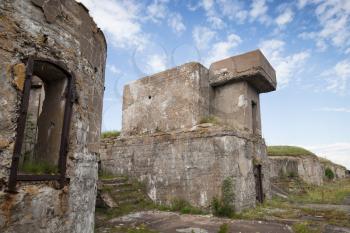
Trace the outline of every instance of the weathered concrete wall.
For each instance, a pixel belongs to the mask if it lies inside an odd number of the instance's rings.
[[[269,169],[264,142],[257,137],[251,138],[246,134],[242,134],[237,131],[227,130],[215,127],[203,128],[200,126],[183,132],[161,133],[145,136],[121,137],[114,139],[104,139],[101,144],[101,153],[102,169],[115,174],[126,174],[137,178],[146,184],[149,196],[158,203],[169,204],[174,198],[182,198],[189,201],[195,206],[208,207],[213,198],[221,195],[222,184],[225,178],[232,178],[234,194],[232,201],[237,211],[254,206],[256,201],[255,182],[253,171],[253,163],[257,161],[262,164],[264,193],[268,197],[270,196]]]
[[[218,86],[213,88],[213,96],[211,102],[211,109],[210,111],[211,115],[216,116],[221,123],[232,129],[243,131],[256,134],[261,136],[261,129],[260,106],[259,96],[255,89],[251,85],[246,82],[236,82]],[[255,115],[253,113],[253,108],[252,103],[254,102],[256,108]],[[253,125],[253,120],[255,121]],[[253,132],[253,127],[255,129]]]
[[[180,128],[189,127],[199,123],[201,119],[209,114],[209,101],[210,87],[208,81],[208,70],[199,63],[188,63],[178,67],[143,78],[132,83],[124,87],[123,102],[123,112],[122,133],[126,135],[152,133],[159,131],[165,132]]]
[[[1,70],[0,89],[0,224],[1,232],[40,232],[93,232],[97,173],[97,156],[99,152],[99,145],[106,52],[106,43],[103,35],[89,15],[85,7],[72,0],[1,0],[0,5],[0,66]],[[25,75],[25,66],[22,62],[31,55],[59,62],[65,65],[76,77],[75,86],[78,98],[73,105],[73,110],[70,128],[67,167],[67,176],[70,180],[68,185],[62,190],[57,189],[54,182],[41,182],[37,184],[19,183],[17,188],[18,194],[5,193],[9,176],[14,144],[16,137],[16,125]]]
[[[295,175],[299,177],[304,181],[311,184],[320,185],[323,183],[323,179],[324,173],[321,167],[321,165],[317,157],[313,156],[296,157],[288,156],[269,156],[270,164],[271,178],[285,176]]]

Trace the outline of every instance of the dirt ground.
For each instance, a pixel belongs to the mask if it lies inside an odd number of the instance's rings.
[[[258,221],[234,220],[213,217],[211,216],[189,215],[169,212],[155,211],[143,211],[116,218],[109,220],[108,224],[103,227],[106,229],[100,229],[99,232],[112,232],[112,227],[133,227],[142,225],[147,227],[149,229],[162,233],[217,233],[219,230],[221,225],[228,224],[230,233],[289,233],[293,232],[289,225],[270,222]]]

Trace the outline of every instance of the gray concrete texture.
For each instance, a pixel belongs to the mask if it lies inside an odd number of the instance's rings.
[[[122,133],[125,135],[144,134],[158,132],[165,132],[194,126],[209,117],[215,117],[227,127],[248,131],[259,134],[261,133],[259,93],[276,90],[276,76],[274,70],[260,51],[256,50],[251,52],[229,58],[213,63],[208,69],[198,63],[188,63],[141,79],[129,84],[124,87],[123,102],[123,112]],[[253,105],[255,106],[254,125],[252,121]]]

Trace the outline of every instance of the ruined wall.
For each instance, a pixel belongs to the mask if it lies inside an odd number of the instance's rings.
[[[304,181],[311,184],[320,185],[323,183],[323,179],[324,173],[321,167],[321,165],[317,157],[313,156],[294,157],[290,156],[269,156],[270,164],[271,178],[277,177],[298,176]]]
[[[266,153],[265,145],[261,139],[248,137],[235,131],[228,131],[214,127],[204,128],[199,126],[195,129],[179,132],[161,133],[145,136],[121,137],[114,139],[104,139],[101,144],[101,152],[102,170],[117,174],[124,174],[135,177],[146,184],[149,196],[158,203],[169,204],[174,198],[181,198],[187,200],[195,206],[208,207],[214,197],[220,197],[223,180],[227,178],[232,178],[232,184],[234,192],[233,203],[237,211],[254,206],[256,201],[255,182],[253,171],[253,163],[259,161],[262,165],[264,177],[263,186],[266,197],[270,196],[269,170]]]
[[[97,155],[99,151],[99,145],[106,52],[106,43],[103,35],[89,15],[85,7],[72,0],[1,0],[0,5],[0,65],[1,71],[0,90],[0,228],[2,232],[40,232],[93,232],[97,173]],[[19,182],[16,195],[4,192],[7,186],[16,135],[16,125],[25,75],[25,66],[23,62],[31,55],[62,63],[76,77],[75,86],[77,99],[74,103],[70,127],[68,157],[67,162],[67,175],[69,182],[64,189],[60,190],[54,182],[45,182],[35,183]]]
[[[196,124],[209,113],[209,93],[208,70],[199,63],[188,63],[183,65],[140,79],[124,87],[123,102],[123,110],[122,133],[125,135],[151,133],[158,131],[164,132],[176,129],[192,126]]]
[[[259,96],[257,92],[251,85],[246,82],[232,82],[224,85],[213,87],[213,96],[211,101],[210,112],[211,115],[216,116],[221,123],[232,129],[253,133],[253,126],[254,124],[255,128],[254,133],[261,135],[261,129],[260,106]],[[256,109],[254,118],[255,122],[253,125],[252,101],[256,104]]]
[[[328,168],[332,170],[334,174],[334,178],[337,179],[342,179],[346,177],[346,168],[340,165],[334,163],[326,159],[319,157],[319,158],[321,165],[322,171],[324,178],[324,179],[328,179],[325,176],[325,170]]]

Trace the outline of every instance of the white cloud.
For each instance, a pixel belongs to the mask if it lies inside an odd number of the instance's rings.
[[[324,108],[316,109],[316,111],[332,112],[337,112],[350,113],[350,108],[338,107],[340,108],[328,107],[322,107]]]
[[[117,1],[111,0],[77,0],[81,2],[89,9],[90,13],[99,27],[106,33],[107,38],[111,41],[114,46],[118,47],[139,46],[143,46],[147,41],[148,34],[144,33],[139,22],[141,6],[137,2],[133,0],[126,1],[126,0]]]
[[[186,27],[183,22],[182,17],[179,13],[173,13],[172,15],[171,13],[168,19],[168,24],[172,29],[175,33],[180,33],[186,30]]]
[[[275,21],[278,26],[282,26],[287,24],[291,22],[292,21],[294,16],[294,12],[289,8],[288,8],[284,10],[285,11],[281,13],[275,20]]]
[[[333,67],[329,70],[326,71],[322,73],[322,76],[326,77],[328,83],[327,90],[329,90],[339,94],[344,94],[349,93],[348,87],[349,89],[350,73],[350,59],[346,59],[341,61],[340,61]]]
[[[265,0],[253,0],[251,6],[250,12],[249,13],[251,22],[252,21],[256,20],[258,21],[265,24],[269,24],[270,23],[270,19],[268,15],[267,16],[268,7]]]
[[[213,45],[209,53],[208,59],[205,61],[206,65],[210,65],[210,63],[215,62],[215,61],[224,59],[233,55],[232,53],[232,49],[238,46],[242,41],[242,40],[238,35],[231,33],[233,34],[228,35],[225,41],[221,41],[213,44]]]
[[[312,4],[316,5],[314,12],[319,23],[321,29],[317,31],[307,32],[301,34],[301,37],[312,39],[317,43],[317,47],[325,50],[327,47],[327,45],[331,45],[337,48],[339,48],[346,53],[350,47],[350,0],[302,0],[304,1],[299,0],[298,6],[301,8],[306,6],[308,4]]]
[[[321,145],[305,146],[304,147],[310,150],[319,156],[330,160],[336,163],[344,166],[348,169],[350,169],[350,143],[345,142],[343,143],[337,143],[325,145]]]
[[[237,20],[239,24],[240,23],[243,23],[246,19],[248,15],[248,10],[247,12],[244,8],[244,1],[234,0],[218,0],[217,2],[220,9],[220,14],[221,14],[227,17],[231,20]]]
[[[146,69],[148,70],[146,70],[148,74],[151,74],[163,71],[166,69],[166,62],[167,60],[165,56],[163,55],[157,54],[153,54],[149,56],[148,57],[146,64],[147,64]]]
[[[298,53],[284,56],[283,54],[285,45],[285,42],[280,40],[273,39],[264,41],[260,44],[260,48],[269,61],[271,62],[273,67],[275,68],[278,81],[278,86],[281,87],[286,86],[293,77],[298,73],[299,73],[305,62],[311,54],[307,51],[303,51]]]
[[[215,36],[216,34],[216,32],[207,27],[196,26],[193,30],[192,35],[193,38],[196,45],[198,49],[203,49],[207,48],[209,44]]]
[[[107,68],[111,73],[116,74],[120,74],[121,72],[122,71],[115,66],[116,65],[111,64],[107,64]]]
[[[147,6],[146,13],[147,11],[147,16],[146,18],[156,23],[160,23],[162,19],[163,19],[166,17],[168,10],[166,3],[169,1],[165,0],[154,0],[151,4]]]
[[[170,0],[154,0],[151,4],[147,6],[146,11],[146,19],[150,20],[155,23],[161,23],[167,19],[167,22],[169,26],[170,26],[174,33],[178,34],[181,33],[186,30],[186,27],[183,21],[182,15],[176,12],[170,12],[169,8],[168,8],[167,4]]]

